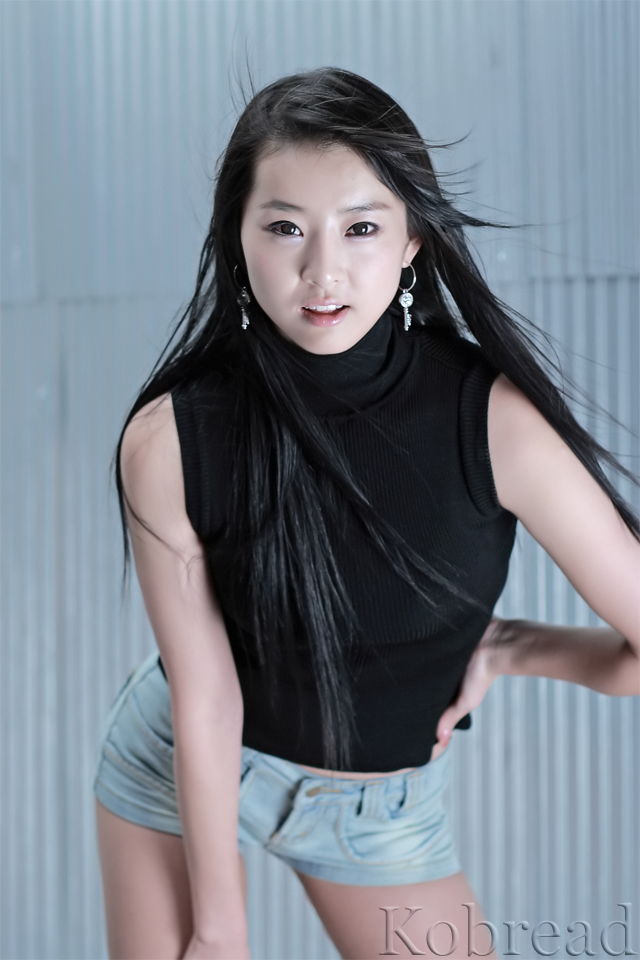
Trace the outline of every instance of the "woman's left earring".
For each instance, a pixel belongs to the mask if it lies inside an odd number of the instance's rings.
[[[242,329],[246,330],[250,322],[248,314],[246,309],[250,302],[251,298],[246,287],[242,286],[237,297],[237,302],[241,309],[242,323]],[[238,283],[236,273],[237,269],[237,265],[236,265],[233,272],[234,280]]]
[[[409,291],[414,287],[417,277],[412,264],[408,264],[408,268],[412,269],[413,275],[413,280],[409,288],[401,288],[402,292],[398,300],[404,311],[404,330],[408,332],[412,319],[409,310],[415,300]]]

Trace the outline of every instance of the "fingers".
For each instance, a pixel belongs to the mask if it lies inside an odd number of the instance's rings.
[[[457,721],[463,714],[456,718],[454,709],[450,706],[443,714],[439,721],[437,728],[437,737],[442,746],[446,746],[450,739],[452,731]]]

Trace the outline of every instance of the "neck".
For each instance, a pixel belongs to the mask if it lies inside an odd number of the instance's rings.
[[[284,347],[298,360],[301,365],[319,379],[329,379],[333,384],[341,380],[348,382],[352,380],[356,370],[362,375],[375,375],[381,368],[384,363],[389,345],[392,329],[391,319],[388,313],[384,313],[356,343],[344,351],[328,354],[317,354],[307,350],[290,340],[282,339]]]
[[[361,339],[345,351],[333,354],[313,354],[291,341],[282,338],[283,351],[294,360],[293,369],[299,389],[313,410],[319,414],[332,414],[365,407],[385,393],[405,368],[410,351],[390,314],[386,311]]]

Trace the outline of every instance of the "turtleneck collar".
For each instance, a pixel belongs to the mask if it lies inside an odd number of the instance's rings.
[[[309,352],[292,341],[282,338],[282,348],[296,360],[292,366],[297,385],[311,408],[319,415],[328,415],[361,409],[378,400],[390,390],[406,370],[412,354],[408,337],[402,337],[390,314],[386,311],[363,337],[347,350],[334,354],[317,354]]]

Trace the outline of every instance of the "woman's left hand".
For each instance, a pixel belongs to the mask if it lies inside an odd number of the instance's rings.
[[[493,617],[473,653],[462,680],[458,697],[445,711],[438,722],[437,735],[439,743],[443,749],[448,743],[456,723],[469,712],[479,706],[489,688],[500,673],[497,667],[496,649],[492,644],[497,632],[506,621]]]

